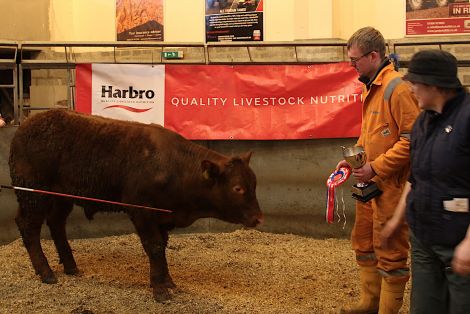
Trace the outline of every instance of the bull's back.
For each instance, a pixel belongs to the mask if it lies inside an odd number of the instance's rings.
[[[48,176],[48,173],[41,169],[49,167],[52,172],[55,165],[57,165],[59,151],[57,148],[64,145],[59,137],[54,138],[54,129],[57,129],[58,124],[57,119],[61,116],[59,112],[55,111],[51,111],[33,116],[22,123],[15,133],[11,143],[9,164],[13,184],[25,184],[20,181],[31,181],[36,180],[40,177]]]
[[[200,162],[204,159],[220,160],[226,157],[193,143],[174,132],[157,125],[149,125],[133,122],[129,122],[87,115],[61,110],[50,110],[27,119],[18,129],[12,141],[10,160],[10,167],[12,183],[19,186],[56,191],[71,194],[114,200],[124,199],[128,202],[140,203],[142,195],[151,195],[161,202],[172,202],[163,196],[170,188],[181,189],[182,176],[189,177],[200,172]],[[172,204],[160,203],[153,206],[169,206]]]
[[[50,110],[27,119],[18,129],[12,141],[10,155],[10,169],[13,184],[26,184],[44,187],[66,184],[72,188],[76,186],[89,186],[96,189],[105,184],[116,185],[132,164],[138,164],[146,151],[156,150],[155,143],[148,139],[155,137],[154,133],[165,132],[160,126],[146,126],[141,124],[91,116],[63,110]]]

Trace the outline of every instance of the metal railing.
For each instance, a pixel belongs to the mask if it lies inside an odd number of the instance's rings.
[[[28,112],[34,110],[45,110],[53,108],[50,104],[42,106],[26,106],[23,97],[24,92],[23,77],[25,70],[44,69],[66,69],[67,73],[67,108],[74,109],[75,91],[75,68],[77,63],[86,63],[97,62],[96,58],[87,60],[79,57],[88,51],[96,49],[104,50],[108,49],[110,52],[108,58],[98,60],[99,63],[132,63],[155,64],[176,63],[172,60],[167,60],[162,57],[162,52],[177,49],[200,48],[202,56],[205,56],[205,48],[204,44],[196,43],[142,42],[19,42],[20,61],[18,68],[20,86],[19,91],[19,116],[15,116],[15,121],[22,121]],[[137,49],[145,49],[151,52],[149,59],[139,60],[120,60],[119,55],[119,51],[131,50],[133,51]],[[40,53],[33,58],[25,58],[24,51],[36,51]],[[206,59],[192,63],[206,64]]]
[[[294,42],[220,42],[208,43],[206,46],[208,58],[208,64],[288,64],[292,63],[297,64],[302,64],[323,63],[332,62],[332,60],[322,60],[314,56],[308,59],[304,54],[300,54],[299,50],[311,48],[338,48],[340,52],[335,61],[346,61],[346,41],[342,40],[318,40],[316,41]],[[233,49],[236,48],[245,48],[247,58],[234,58],[223,60],[212,60],[211,54],[223,48]],[[285,49],[289,47],[287,58],[275,60],[264,60],[261,58],[256,58],[254,55],[254,51],[263,49],[278,50]]]
[[[400,54],[401,48],[406,47],[412,47],[416,48],[420,50],[425,49],[429,49],[434,46],[436,49],[447,50],[444,48],[450,47],[454,48],[465,46],[469,46],[466,48],[469,54],[468,59],[458,58],[458,67],[470,67],[470,36],[464,39],[461,37],[454,38],[450,37],[438,38],[434,37],[416,38],[410,41],[410,39],[404,40],[397,40],[391,41],[391,47],[393,47],[393,53]],[[408,66],[408,60],[406,60],[401,63],[406,67]]]
[[[18,70],[17,62],[18,56],[19,46],[17,42],[0,42],[0,51],[2,55],[6,55],[6,57],[0,58],[0,70],[2,70],[2,73],[6,72],[11,71],[11,79],[9,83],[5,84],[0,84],[0,91],[5,99],[6,103],[8,99],[10,94],[5,90],[12,90],[13,102],[13,110],[14,120],[18,115],[18,74],[17,76]],[[11,58],[8,56],[12,56]],[[5,105],[5,103],[2,104]]]
[[[154,64],[227,64],[231,65],[240,64],[314,64],[347,61],[346,41],[338,39],[291,42],[228,42],[206,43],[148,42],[38,42],[34,41],[14,42],[0,42],[0,49],[5,46],[14,50],[14,58],[8,59],[0,59],[0,67],[12,70],[13,84],[0,85],[0,88],[12,88],[14,92],[14,120],[16,124],[23,120],[26,114],[33,110],[43,110],[52,108],[51,103],[43,106],[27,106],[24,99],[24,72],[41,69],[65,69],[67,73],[67,108],[74,109],[75,77],[75,66],[80,63],[108,63],[117,64],[121,63]],[[414,51],[432,46],[442,49],[466,45],[470,47],[470,36],[462,36],[458,38],[408,38],[401,40],[388,40],[387,45],[387,51],[400,54],[401,50],[412,47]],[[179,60],[162,58],[162,52],[180,50],[184,52],[185,58]],[[470,52],[467,59],[459,59],[459,67],[470,67]],[[401,61],[402,66],[406,68],[409,58]],[[320,53],[324,47],[326,52]]]
[[[266,43],[252,42],[236,43],[215,43],[211,44],[195,43],[149,42],[19,42],[20,61],[18,66],[19,80],[19,115],[14,118],[19,124],[30,111],[37,110],[44,110],[52,108],[51,104],[45,105],[26,106],[24,99],[24,71],[39,69],[65,69],[67,73],[67,108],[74,109],[75,91],[75,66],[80,63],[110,63],[114,64],[125,63],[150,64],[245,64],[310,63],[323,63],[332,61],[316,61],[311,59],[301,60],[298,55],[298,49],[310,47],[338,47],[340,51],[337,61],[345,61],[345,40],[326,40],[315,42],[286,42]],[[292,49],[293,57],[287,60],[269,61],[253,58],[253,50],[268,48]],[[225,48],[234,49],[240,48],[245,50],[246,59],[231,58],[227,62],[227,56],[231,57],[234,53],[223,54],[222,61],[218,57],[218,51]],[[162,52],[182,50],[186,58],[180,60],[162,58]],[[24,52],[29,52],[26,58]],[[36,51],[37,55],[30,53]],[[135,52],[141,53],[135,56]]]

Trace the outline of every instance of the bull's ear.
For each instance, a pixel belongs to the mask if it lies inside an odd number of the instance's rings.
[[[210,179],[214,179],[219,175],[221,170],[220,169],[219,165],[211,161],[207,160],[203,160],[201,163],[202,174],[204,178],[204,179],[208,180]]]
[[[240,156],[243,161],[247,164],[249,164],[251,157],[253,153],[254,152],[249,151],[251,152],[244,153],[246,154]]]

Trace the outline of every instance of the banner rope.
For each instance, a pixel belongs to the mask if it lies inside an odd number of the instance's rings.
[[[335,196],[336,198],[335,202],[336,206],[335,208],[337,219],[338,219],[337,222],[341,222],[343,219],[343,225],[342,229],[344,230],[347,222],[346,220],[345,205],[343,194],[343,190],[344,189],[340,188],[341,196],[341,200],[342,208],[341,213],[340,215],[339,208],[339,204],[337,196]]]

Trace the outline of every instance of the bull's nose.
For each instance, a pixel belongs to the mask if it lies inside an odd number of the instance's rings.
[[[253,227],[255,227],[263,223],[264,221],[264,216],[261,212],[257,217],[254,218],[253,223]]]
[[[263,223],[264,219],[262,214],[261,213],[257,215],[252,215],[248,217],[245,217],[243,225],[246,227],[251,228],[253,228]]]
[[[264,215],[262,214],[261,213],[260,217],[256,218],[256,225],[259,225],[263,223],[264,221]]]

